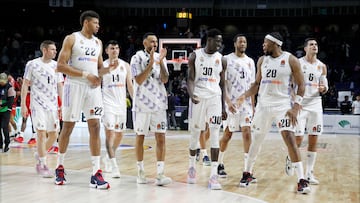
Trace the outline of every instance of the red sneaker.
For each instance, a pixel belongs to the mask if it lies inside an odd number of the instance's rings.
[[[20,143],[22,143],[24,139],[24,138],[20,136],[15,138],[14,137],[14,141]]]
[[[36,139],[35,138],[31,138],[28,142],[28,144],[36,144]]]
[[[54,148],[54,146],[51,146],[47,151],[48,153],[52,153],[52,152]]]

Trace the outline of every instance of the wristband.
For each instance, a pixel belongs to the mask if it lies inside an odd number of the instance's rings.
[[[302,103],[303,97],[302,97],[298,95],[297,96],[296,94],[294,103],[298,103],[300,106]]]
[[[85,71],[83,71],[82,74],[82,78],[85,78],[86,79],[89,74],[89,72]]]

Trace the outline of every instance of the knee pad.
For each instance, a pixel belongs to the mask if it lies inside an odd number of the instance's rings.
[[[210,133],[210,147],[213,148],[217,148],[221,147],[219,146],[219,142],[220,126],[218,125],[214,125],[209,127]]]
[[[191,150],[195,150],[197,149],[199,144],[197,143],[199,143],[200,133],[201,131],[200,130],[196,130],[192,129],[191,132],[189,145],[189,149]]]

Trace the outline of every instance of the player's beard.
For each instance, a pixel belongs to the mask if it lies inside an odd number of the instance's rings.
[[[271,57],[272,53],[273,52],[265,51],[264,54],[265,56],[269,56],[270,55]]]

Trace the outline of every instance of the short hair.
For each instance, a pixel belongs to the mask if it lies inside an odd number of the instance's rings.
[[[243,34],[238,34],[234,36],[233,41],[234,42],[236,42],[238,37],[245,37],[245,38],[247,37]]]
[[[304,47],[306,47],[307,46],[309,41],[313,40],[317,41],[316,38],[312,37],[308,37],[310,38],[306,38],[304,41]]]
[[[153,35],[155,35],[155,33],[151,32],[146,32],[143,36],[143,40],[145,40],[148,36]]]
[[[92,18],[96,18],[99,19],[100,17],[98,13],[92,10],[86,10],[88,11],[83,11],[85,12],[81,13],[80,18],[80,25],[83,26],[83,24],[84,20],[88,20]]]
[[[207,32],[207,35],[208,39],[209,37],[213,38],[217,36],[217,35],[221,35],[222,34],[220,30],[216,28],[211,28],[213,29],[209,29]]]
[[[40,45],[40,50],[42,51],[43,48],[48,48],[50,44],[51,45],[55,45],[56,43],[54,41],[50,40],[47,40],[43,41]]]
[[[119,45],[118,41],[114,40],[110,40],[106,43],[105,47],[108,47],[110,45]]]

